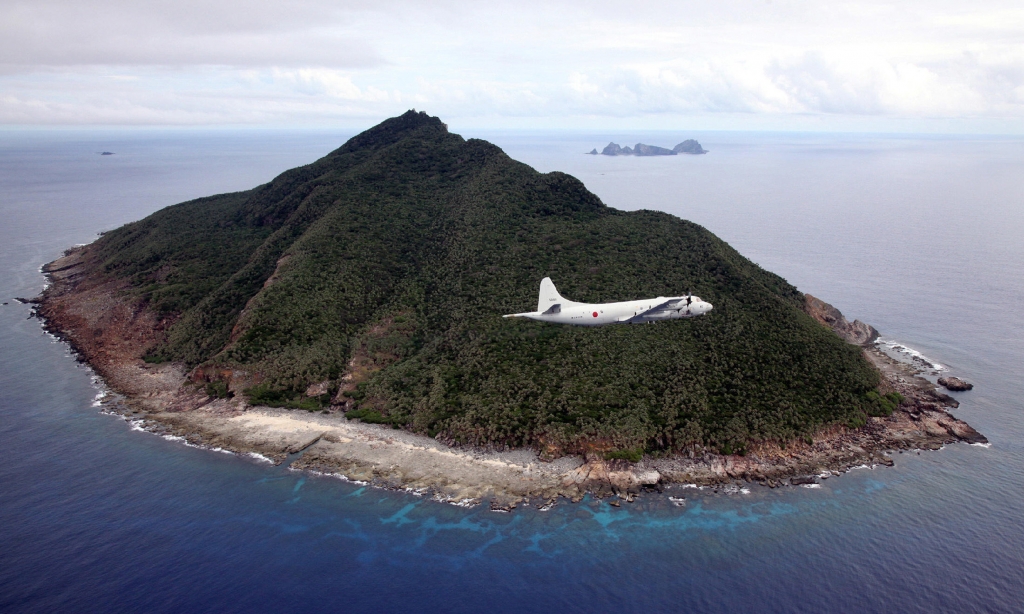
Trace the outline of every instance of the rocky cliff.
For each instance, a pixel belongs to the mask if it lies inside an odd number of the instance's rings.
[[[641,156],[677,155],[674,151],[661,147],[637,143],[633,150],[634,155]]]
[[[638,143],[632,149],[628,146],[622,147],[612,141],[600,152],[604,155],[617,156],[622,155],[653,156],[676,155],[681,153],[690,154],[703,154],[707,153],[696,140],[690,139],[677,144],[673,149],[668,149],[663,147]],[[597,154],[595,148],[590,154]]]
[[[681,153],[692,154],[706,154],[708,150],[704,150],[698,141],[692,139],[688,139],[676,145],[672,151],[677,154]]]
[[[871,326],[858,320],[851,323],[843,315],[840,311],[831,305],[809,294],[805,294],[805,311],[816,320],[832,330],[843,339],[852,344],[864,346],[872,344],[879,336],[878,331]]]

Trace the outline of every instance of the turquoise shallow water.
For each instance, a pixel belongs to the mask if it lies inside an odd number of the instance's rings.
[[[340,145],[346,135],[284,132],[11,132],[0,141],[0,291],[10,304],[0,308],[0,605],[4,611],[479,611],[642,611],[1019,611],[1024,593],[1022,386],[1019,376],[1024,337],[1016,308],[1024,298],[1019,265],[1024,264],[1024,140],[714,133],[696,135],[712,153],[701,157],[610,158],[579,155],[611,140],[672,145],[688,135],[481,134],[538,169],[573,173],[613,207],[663,209],[703,224],[755,261],[977,384],[957,413],[991,438],[991,448],[955,445],[938,452],[897,455],[893,469],[856,470],[813,489],[751,489],[747,495],[678,489],[667,494],[688,498],[683,508],[653,494],[619,509],[595,501],[503,514],[463,508],[296,472],[219,452],[195,449],[140,431],[93,405],[99,384],[10,297],[36,294],[43,281],[37,268],[69,245],[183,199],[253,186]]]

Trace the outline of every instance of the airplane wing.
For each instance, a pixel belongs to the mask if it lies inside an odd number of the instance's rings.
[[[670,305],[672,305],[680,300],[678,297],[674,298],[667,299],[657,304],[652,306],[648,309],[644,311],[637,313],[637,317],[648,314],[657,312],[669,308]]]
[[[643,311],[638,311],[635,315],[627,317],[620,318],[616,321],[623,322],[627,322],[645,315],[658,312],[668,308],[681,300],[685,300],[686,297],[674,297],[672,298],[664,299],[660,302]],[[670,308],[676,308],[675,306]]]

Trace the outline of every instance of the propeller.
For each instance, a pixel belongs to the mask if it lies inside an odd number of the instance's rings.
[[[690,313],[690,305],[692,301],[692,293],[689,289],[686,298],[686,311],[689,316]],[[677,314],[683,309],[681,306],[676,309]]]

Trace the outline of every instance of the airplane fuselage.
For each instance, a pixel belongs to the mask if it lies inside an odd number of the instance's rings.
[[[711,311],[712,305],[695,296],[667,297],[597,304],[579,303],[567,300],[558,293],[550,279],[546,277],[541,283],[537,312],[510,314],[504,317],[521,317],[545,322],[583,326],[599,326],[621,323],[646,323],[699,316]]]
[[[642,323],[692,317],[704,314],[711,310],[711,305],[693,296],[691,304],[687,308],[685,296],[678,300],[679,306],[674,305],[655,311],[649,310],[667,301],[664,296],[652,299],[599,304],[588,304],[580,303],[559,309],[557,313],[540,313],[522,314],[522,317],[548,322],[584,326],[599,326],[618,323]]]

